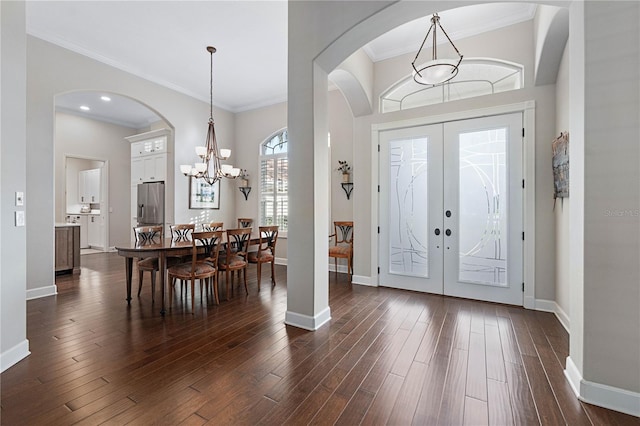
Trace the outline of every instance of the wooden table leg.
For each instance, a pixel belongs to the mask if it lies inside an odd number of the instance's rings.
[[[133,258],[131,257],[125,257],[126,284],[126,288],[127,294],[126,300],[130,306],[131,296],[132,280]]]
[[[167,273],[166,258],[164,252],[161,252],[158,257],[160,278],[159,282],[161,290],[161,308],[160,312],[163,317],[166,313],[165,306],[165,283],[166,279],[165,278]]]

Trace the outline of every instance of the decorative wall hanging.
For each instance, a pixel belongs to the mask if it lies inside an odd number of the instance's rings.
[[[554,199],[559,198],[564,198],[569,196],[569,137],[568,132],[564,131],[552,143],[552,154],[553,152],[552,162],[554,178]]]

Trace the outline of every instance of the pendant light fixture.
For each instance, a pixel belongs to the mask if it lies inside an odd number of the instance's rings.
[[[210,117],[208,123],[208,128],[205,146],[198,146],[195,148],[196,154],[202,161],[197,163],[193,166],[189,165],[181,165],[180,170],[186,176],[191,176],[204,179],[210,186],[224,177],[234,179],[239,175],[240,169],[227,164],[221,164],[221,160],[225,160],[229,158],[231,154],[231,150],[227,149],[218,149],[214,125],[213,114],[213,55],[216,51],[216,47],[208,46],[207,50],[210,54],[211,58],[210,79]]]
[[[444,83],[454,78],[458,73],[460,64],[463,57],[440,24],[440,18],[436,12],[431,19],[431,25],[412,63],[414,71],[414,80],[418,83],[424,85],[436,85]],[[438,26],[459,57],[455,59],[439,59],[437,55],[437,32]],[[416,64],[429,35],[432,31],[432,51],[431,60],[417,68]]]

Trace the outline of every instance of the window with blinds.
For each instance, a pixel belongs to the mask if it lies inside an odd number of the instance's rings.
[[[279,132],[268,139],[261,146],[260,167],[260,224],[264,226],[274,225],[278,225],[281,232],[286,232],[288,221],[288,169],[287,146],[288,141],[286,129]]]

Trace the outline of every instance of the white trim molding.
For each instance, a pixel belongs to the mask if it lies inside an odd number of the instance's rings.
[[[569,355],[566,360],[566,364],[565,375],[569,381],[574,392],[581,401],[634,416],[640,417],[640,393],[630,391],[610,386],[592,382],[583,379],[580,372]]]
[[[311,316],[290,311],[287,311],[285,317],[285,324],[311,331],[315,331],[327,322],[331,320],[330,307],[328,307],[313,317]]]
[[[57,295],[57,287],[54,283],[54,285],[32,289],[28,289],[26,292],[26,300],[31,300],[40,298],[45,297]]]
[[[287,258],[282,258],[276,257],[275,260],[275,264],[280,265],[287,265]]]
[[[378,279],[372,279],[371,277],[358,275],[353,275],[352,278],[352,284],[356,284],[361,285],[373,287],[378,287],[377,280]]]
[[[29,346],[29,342],[27,338],[21,342],[13,347],[4,352],[0,354],[0,372],[3,372],[23,359],[30,355]]]

